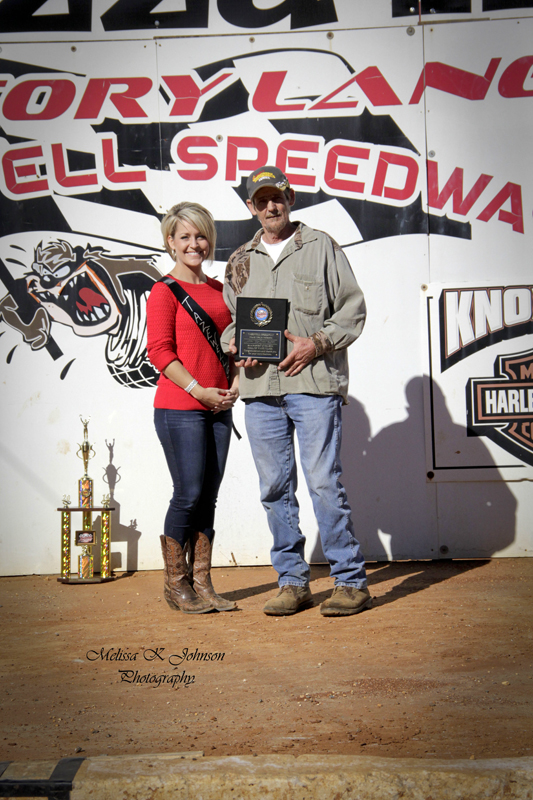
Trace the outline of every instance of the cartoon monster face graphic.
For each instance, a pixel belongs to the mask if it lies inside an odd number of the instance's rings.
[[[105,358],[108,369],[115,380],[122,385],[132,388],[152,387],[156,385],[159,375],[147,357],[146,303],[153,284],[161,277],[152,255],[112,255],[101,247],[71,245],[64,240],[59,239],[43,247],[42,241],[35,249],[31,270],[21,278],[14,279],[0,258],[0,275],[9,292],[0,300],[0,320],[21,333],[25,343],[30,345],[32,350],[47,348],[54,359],[60,358],[62,352],[53,338],[52,326],[54,322],[69,326],[78,337],[89,337],[106,334]],[[69,364],[61,373],[61,379],[68,373]],[[12,257],[8,261],[23,264]]]
[[[112,333],[119,326],[121,313],[117,300],[114,296],[113,287],[109,287],[99,273],[101,269],[97,263],[91,259],[92,252],[86,249],[82,254],[80,247],[73,250],[67,242],[59,241],[45,248],[41,244],[37,246],[31,272],[26,275],[28,293],[46,310],[54,321],[71,327],[78,336],[93,336],[105,333]]]

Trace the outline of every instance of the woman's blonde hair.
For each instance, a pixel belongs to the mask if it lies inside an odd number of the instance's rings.
[[[174,237],[178,223],[186,222],[195,226],[198,230],[207,240],[209,247],[209,259],[214,259],[216,240],[216,230],[213,218],[210,212],[205,208],[199,204],[192,202],[185,201],[174,206],[170,209],[161,222],[161,229],[165,248],[171,257],[175,260],[175,255],[168,242],[168,237]]]

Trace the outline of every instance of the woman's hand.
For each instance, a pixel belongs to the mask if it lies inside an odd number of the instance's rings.
[[[214,387],[209,387],[205,388],[197,384],[191,392],[191,395],[197,400],[209,409],[219,408],[225,396],[226,390],[221,389]]]
[[[232,384],[228,390],[215,387],[203,387],[197,382],[193,387],[189,395],[215,413],[231,408],[239,397],[238,386],[238,374],[234,374],[232,378]],[[169,364],[163,372],[168,379],[172,381],[178,386],[184,389],[194,380],[192,376],[177,359]]]
[[[239,397],[239,391],[238,386],[233,386],[228,389],[226,396],[226,400],[229,405],[233,406]]]
[[[232,408],[239,396],[238,388],[233,388],[233,387],[227,390],[220,390],[225,392],[225,393],[221,401],[213,409],[214,413]]]
[[[231,408],[239,397],[238,389],[234,388],[226,390],[214,387],[203,388],[198,385],[191,392],[192,396],[215,413]]]

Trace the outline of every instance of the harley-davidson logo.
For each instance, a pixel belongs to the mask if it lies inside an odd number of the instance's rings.
[[[494,378],[469,378],[466,389],[468,431],[470,435],[487,436],[510,453],[526,463],[533,465],[533,349],[522,353],[500,356],[494,361]]]

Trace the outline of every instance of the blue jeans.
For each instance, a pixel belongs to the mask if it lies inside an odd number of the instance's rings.
[[[165,519],[164,534],[175,539],[183,546],[195,531],[204,532],[211,542],[215,533],[213,528],[216,502],[226,463],[232,429],[232,411],[228,410],[217,413],[201,410],[185,410],[155,409],[154,418],[156,431],[162,445],[170,472],[174,490]]]
[[[281,397],[264,397],[246,401],[245,419],[247,431],[260,481],[261,501],[266,511],[269,525],[274,540],[271,552],[272,565],[279,575],[279,586],[288,585],[306,586],[309,582],[310,570],[304,558],[305,539],[299,527],[299,505],[296,497],[297,481],[294,441],[294,432],[297,432],[301,463],[318,525],[323,551],[330,565],[335,584],[364,588],[367,584],[363,557],[356,539],[346,492],[340,481],[342,470],[340,460],[341,432],[341,398],[337,396],[318,396],[302,394],[289,394]]]

